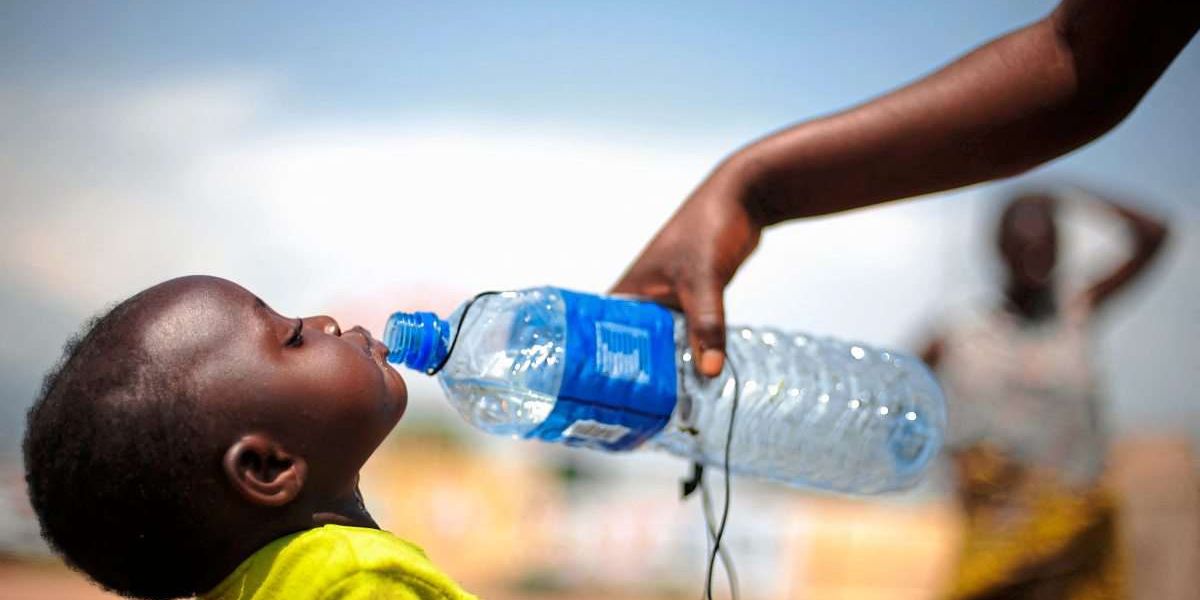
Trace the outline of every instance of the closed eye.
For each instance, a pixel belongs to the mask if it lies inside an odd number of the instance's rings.
[[[284,345],[288,347],[298,347],[302,345],[303,341],[303,320],[297,317],[296,323],[289,338],[285,341]]]

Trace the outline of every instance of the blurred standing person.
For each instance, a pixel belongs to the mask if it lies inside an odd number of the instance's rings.
[[[1058,199],[1048,194],[1027,194],[1014,199],[1002,210],[997,231],[997,246],[1005,271],[1000,303],[941,327],[922,356],[938,373],[950,398],[947,453],[957,474],[958,495],[967,520],[964,545],[950,597],[955,599],[1046,598],[1124,598],[1126,594],[1117,540],[1114,502],[1099,481],[1107,447],[1092,356],[1094,316],[1120,291],[1141,274],[1157,254],[1168,230],[1161,221],[1108,199],[1100,202],[1128,225],[1134,244],[1117,269],[1076,294],[1061,288],[1056,267],[1058,255]]]

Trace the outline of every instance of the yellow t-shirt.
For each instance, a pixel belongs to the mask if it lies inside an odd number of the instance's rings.
[[[202,596],[202,600],[262,600],[279,598],[291,600],[361,600],[379,598],[410,600],[475,600],[434,566],[420,548],[389,533],[374,529],[333,525],[327,525],[280,538],[257,551],[215,588]]]

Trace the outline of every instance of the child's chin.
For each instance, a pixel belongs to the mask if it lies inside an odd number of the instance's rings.
[[[393,418],[392,427],[402,418],[406,411],[408,400],[408,392],[406,383],[399,373],[389,365],[386,365],[384,377],[388,380],[386,384],[387,390],[387,400]]]
[[[408,401],[407,393],[399,395],[395,400],[394,407],[394,415],[391,425],[392,429],[400,422],[407,413]]]
[[[390,432],[402,419],[406,413],[407,407],[407,394],[401,394],[389,397],[389,403],[388,410],[389,416],[388,431]]]

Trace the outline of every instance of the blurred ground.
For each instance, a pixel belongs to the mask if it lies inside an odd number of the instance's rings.
[[[112,599],[121,597],[106,593],[76,574],[54,564],[38,565],[0,561],[0,600],[73,600]],[[572,593],[556,595],[536,595],[541,600],[598,600],[613,597],[605,594]],[[527,594],[500,591],[494,592],[489,591],[482,597],[499,600],[513,600],[532,597]],[[629,596],[627,600],[649,600],[659,597],[651,596]]]
[[[530,457],[545,455],[545,446],[517,444],[518,452],[480,455],[446,437],[434,435],[393,440],[366,468],[364,493],[382,525],[420,543],[438,564],[483,598],[672,600],[697,596],[702,578],[704,543],[696,502],[680,503],[673,488],[654,482],[613,480],[601,475],[583,475],[570,463],[552,468]],[[927,500],[867,502],[813,496],[782,488],[747,484],[738,488],[729,535],[745,599],[805,598],[815,600],[934,599],[951,569],[959,536],[959,516],[951,503]],[[1131,558],[1134,599],[1189,599],[1200,584],[1200,486],[1190,445],[1184,438],[1144,437],[1123,440],[1115,446],[1110,476],[1123,498],[1123,527]],[[83,599],[111,597],[49,559],[19,560],[9,555],[0,559],[0,599]],[[726,597],[724,581],[719,579],[717,597]]]

